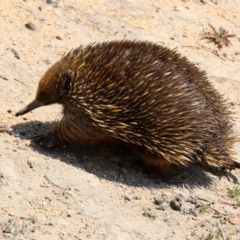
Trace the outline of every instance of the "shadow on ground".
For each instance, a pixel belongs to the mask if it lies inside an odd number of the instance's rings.
[[[170,184],[178,185],[193,188],[198,186],[207,187],[205,186],[215,185],[220,177],[226,177],[234,183],[238,183],[238,179],[230,172],[224,172],[217,169],[208,169],[192,164],[187,167],[174,167],[173,173],[171,176],[165,177],[157,175],[144,173],[144,166],[139,156],[130,150],[120,146],[97,146],[93,148],[89,148],[84,146],[70,146],[65,148],[45,149],[34,144],[28,146],[41,154],[49,156],[54,159],[58,159],[66,163],[82,169],[98,177],[132,186],[140,186],[162,188],[166,187]],[[15,136],[21,139],[30,139],[35,136],[41,135],[47,133],[55,123],[44,123],[37,121],[31,121],[13,125],[12,128]]]

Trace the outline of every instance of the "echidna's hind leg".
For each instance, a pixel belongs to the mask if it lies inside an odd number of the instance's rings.
[[[160,157],[155,154],[146,153],[141,151],[140,153],[142,158],[145,163],[146,167],[148,171],[158,173],[162,175],[169,175],[171,172],[171,166],[172,164],[164,159]]]

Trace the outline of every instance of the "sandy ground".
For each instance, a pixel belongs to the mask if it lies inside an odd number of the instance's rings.
[[[92,42],[126,38],[131,39],[149,40],[178,50],[201,68],[207,71],[210,80],[214,85],[232,104],[235,120],[235,132],[240,135],[240,77],[240,0],[190,0],[134,1],[130,0],[114,1],[73,0],[63,1],[16,1],[10,0],[0,5],[0,123],[11,127],[14,132],[0,132],[0,239],[160,239],[226,239],[240,240],[240,206],[240,195],[233,198],[229,196],[228,190],[239,186],[240,170],[235,170],[228,174],[213,173],[196,166],[178,170],[177,176],[181,183],[169,184],[157,178],[151,178],[143,173],[143,166],[136,161],[131,153],[127,153],[122,149],[87,149],[74,147],[49,151],[30,145],[29,137],[46,132],[55,120],[61,118],[59,106],[52,106],[38,109],[24,116],[16,118],[14,113],[33,99],[39,79],[49,66],[60,58],[62,54],[79,45]],[[230,38],[232,44],[219,50],[213,43],[201,38],[202,31],[210,31],[209,22],[217,29],[221,26],[237,36]],[[173,210],[169,205],[172,200],[181,205],[180,211]],[[240,163],[240,142],[236,146],[236,158]],[[32,30],[24,25],[30,22],[34,24]]]

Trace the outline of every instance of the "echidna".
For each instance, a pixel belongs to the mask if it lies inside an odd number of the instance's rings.
[[[185,165],[191,161],[198,161],[213,166],[225,169],[230,169],[240,168],[240,164],[234,161],[232,155],[232,146],[236,139],[233,133],[231,119],[226,101],[213,87],[206,77],[205,72],[201,71],[192,63],[173,50],[150,42],[132,41],[124,41],[96,43],[85,46],[81,46],[64,55],[60,60],[50,67],[40,80],[35,100],[18,112],[16,116],[22,115],[38,107],[57,103],[63,105],[63,118],[53,128],[50,132],[34,141],[45,147],[51,147],[76,143],[91,146],[97,143],[122,143],[138,151],[141,155],[148,168],[166,173],[172,164]]]

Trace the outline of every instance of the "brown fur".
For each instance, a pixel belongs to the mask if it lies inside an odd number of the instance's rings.
[[[207,79],[204,72],[200,71],[196,66],[174,51],[149,42],[127,41],[114,41],[89,45],[85,47],[81,46],[65,55],[46,72],[40,80],[35,100],[43,105],[58,103],[63,105],[63,118],[46,136],[38,140],[40,144],[46,147],[76,143],[92,146],[97,143],[108,142],[121,142],[134,148],[139,151],[148,168],[164,173],[168,171],[171,164],[178,164],[185,165],[191,161],[201,161],[214,166],[228,169],[239,168],[240,164],[233,161],[232,154],[232,146],[236,139],[233,135],[228,106],[225,101],[212,86]]]

